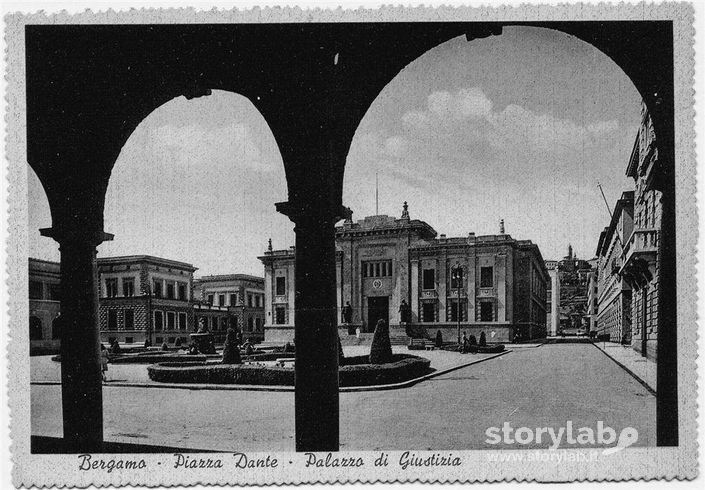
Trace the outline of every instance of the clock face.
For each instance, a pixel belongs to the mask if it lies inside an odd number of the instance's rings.
[[[373,288],[378,289],[382,287],[382,281],[379,279],[375,279],[372,283]]]

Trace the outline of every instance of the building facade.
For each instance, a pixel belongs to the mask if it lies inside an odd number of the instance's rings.
[[[249,338],[255,341],[261,341],[264,337],[264,305],[265,301],[264,288],[264,278],[242,274],[219,275],[205,276],[193,280],[195,326],[206,325],[215,336],[217,342],[223,342],[228,327],[241,332],[245,339]]]
[[[194,330],[194,320],[192,302],[193,273],[197,269],[190,264],[146,255],[102,258],[97,259],[99,279],[99,306],[101,341],[110,343],[114,340],[128,344],[136,343],[143,344],[148,339],[154,345],[182,343],[187,345],[189,341],[188,333]]]
[[[660,192],[656,190],[654,184],[660,172],[660,164],[653,124],[645,105],[642,105],[642,116],[641,123],[625,175],[634,179],[634,224],[632,232],[625,238],[622,267],[619,272],[632,289],[632,347],[649,359],[656,360],[659,306],[658,301],[660,238],[662,209]]]
[[[60,346],[60,298],[61,294],[60,275],[60,263],[30,258],[28,262],[29,280],[29,329],[30,353],[58,353]]]
[[[560,279],[558,262],[554,260],[547,260],[545,263],[549,278],[547,285],[546,305],[547,319],[546,323],[548,336],[556,336],[559,330],[560,324]]]
[[[629,284],[619,272],[623,264],[624,244],[632,233],[633,227],[634,203],[634,192],[630,191],[622,194],[621,198],[617,201],[610,224],[601,235],[597,250],[598,264],[598,310],[596,331],[598,336],[602,335],[609,336],[610,341],[630,344],[632,339],[632,291]]]
[[[336,228],[336,249],[337,301],[341,336],[354,332],[371,333],[379,319],[385,320],[393,331],[404,332],[407,326],[423,332],[430,338],[440,330],[445,340],[456,339],[458,324],[463,332],[477,337],[484,331],[489,342],[506,342],[518,339],[540,338],[546,336],[546,290],[549,277],[538,247],[528,240],[515,240],[502,229],[499,235],[477,236],[473,233],[461,238],[437,237],[436,231],[424,221],[411,219],[405,202],[401,218],[383,215],[371,216],[353,223],[351,218]],[[295,312],[294,297],[294,249],[272,250],[271,246],[260,259],[265,267],[265,340],[276,342],[293,341]],[[349,305],[350,322],[342,317]],[[402,323],[403,311],[408,311],[408,322]]]

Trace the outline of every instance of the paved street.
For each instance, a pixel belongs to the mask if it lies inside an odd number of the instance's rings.
[[[508,422],[514,427],[552,427],[557,431],[571,420],[575,431],[582,426],[595,428],[598,420],[618,431],[630,425],[639,431],[638,445],[655,445],[655,398],[625,371],[590,344],[558,344],[517,350],[504,356],[455,371],[401,390],[341,394],[341,449],[445,449],[450,450],[495,447],[485,443],[487,428]],[[109,387],[103,391],[106,440],[229,451],[240,450],[294,450],[293,393]],[[32,434],[61,437],[60,386],[32,385]]]

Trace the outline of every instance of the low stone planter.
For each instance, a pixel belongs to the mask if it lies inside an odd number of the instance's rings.
[[[171,383],[227,384],[293,386],[295,373],[293,367],[266,366],[243,364],[238,365],[208,364],[204,361],[194,362],[163,362],[148,367],[148,374],[151,380],[158,382]],[[346,357],[345,364],[339,367],[339,381],[341,387],[352,386],[367,386],[398,383],[422,376],[430,372],[430,361],[424,358],[403,354],[395,354],[391,363],[376,365],[369,365],[367,356]],[[261,358],[251,360],[266,360]],[[278,354],[279,359],[283,356]]]

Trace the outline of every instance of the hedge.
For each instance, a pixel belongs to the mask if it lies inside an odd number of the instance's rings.
[[[151,380],[158,382],[171,383],[232,384],[293,386],[295,372],[292,367],[274,367],[245,364],[239,365],[207,364],[203,361],[197,362],[164,362],[148,367],[148,374]],[[422,376],[430,372],[430,360],[405,354],[395,354],[391,363],[380,365],[370,365],[366,356],[358,356],[346,359],[346,364],[339,369],[339,382],[341,387],[350,386],[364,386],[397,383]]]

